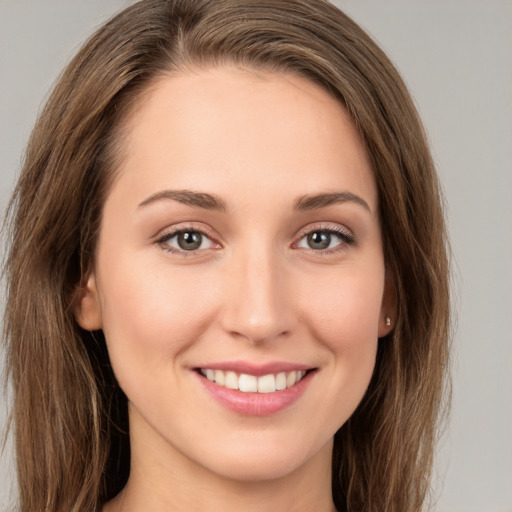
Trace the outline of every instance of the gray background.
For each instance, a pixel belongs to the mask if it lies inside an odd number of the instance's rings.
[[[444,512],[512,512],[512,124],[512,1],[494,0],[337,0],[337,4],[370,32],[388,53],[406,78],[428,130],[448,201],[448,218],[454,253],[454,305],[458,313],[458,325],[454,342],[454,403],[450,425],[440,447],[437,461],[438,501],[433,510]],[[111,14],[130,2],[119,0],[0,0],[0,206],[3,211],[20,165],[20,156],[42,101],[59,72],[87,35]],[[0,463],[0,511],[8,508],[14,497],[12,452],[9,442]],[[0,428],[5,422],[6,400],[0,400]]]

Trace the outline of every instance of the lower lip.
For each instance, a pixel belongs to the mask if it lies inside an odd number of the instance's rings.
[[[303,394],[308,386],[315,372],[309,372],[297,383],[291,387],[284,390],[267,393],[244,392],[227,388],[216,384],[198,373],[196,373],[201,383],[210,394],[222,405],[230,410],[242,415],[251,416],[268,416],[279,412],[287,408],[297,401]]]

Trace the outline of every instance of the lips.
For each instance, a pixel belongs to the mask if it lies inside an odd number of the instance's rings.
[[[317,369],[301,365],[286,363],[274,363],[261,366],[240,362],[222,364],[208,365],[195,368],[195,372],[203,386],[215,400],[228,409],[237,413],[250,416],[265,416],[279,412],[289,407],[301,397],[311,382]]]

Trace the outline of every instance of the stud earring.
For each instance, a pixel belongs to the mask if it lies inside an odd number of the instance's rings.
[[[386,316],[385,321],[385,325],[389,327],[390,325],[391,327],[391,320],[389,316]]]

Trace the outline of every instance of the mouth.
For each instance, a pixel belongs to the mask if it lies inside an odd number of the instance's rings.
[[[313,381],[318,368],[308,368],[300,365],[280,364],[266,365],[262,367],[257,367],[244,363],[217,364],[215,367],[200,367],[194,368],[194,372],[198,377],[203,387],[216,402],[233,412],[246,416],[267,416],[283,411],[299,400]]]
[[[204,377],[210,381],[222,387],[233,390],[237,390],[244,393],[261,393],[266,394],[285,390],[293,387],[305,377],[309,373],[314,370],[295,370],[287,372],[271,373],[259,376],[246,373],[238,373],[234,371],[226,371],[218,369],[206,368],[200,368],[196,370]]]

